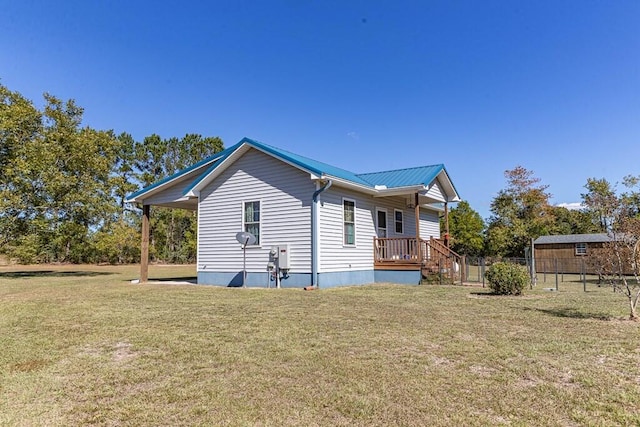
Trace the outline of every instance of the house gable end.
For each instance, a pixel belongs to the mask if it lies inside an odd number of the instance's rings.
[[[198,233],[198,272],[236,273],[242,269],[242,252],[235,238],[237,232],[244,231],[243,207],[246,202],[258,202],[260,212],[258,220],[260,244],[247,249],[247,269],[255,271],[265,271],[271,247],[285,243],[289,245],[293,272],[308,274],[311,266],[311,203],[315,185],[306,173],[259,150],[251,149],[230,164],[200,191]]]

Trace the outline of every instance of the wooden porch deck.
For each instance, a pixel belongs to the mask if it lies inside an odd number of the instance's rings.
[[[444,241],[433,238],[426,240],[414,237],[400,238],[376,238],[374,240],[374,269],[381,270],[420,270],[425,277],[431,274],[442,272],[454,279],[458,278],[463,279],[464,269],[464,258],[446,246]]]

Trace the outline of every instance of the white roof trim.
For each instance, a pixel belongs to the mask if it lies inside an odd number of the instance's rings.
[[[160,192],[165,190],[166,188],[176,184],[186,179],[192,174],[197,174],[197,172],[202,172],[202,170],[207,168],[211,166],[211,164],[219,160],[219,157],[216,157],[198,167],[187,172],[183,174],[177,175],[171,179],[165,182],[142,193],[137,195],[133,198],[125,199],[125,203],[142,203],[145,199],[150,197]]]
[[[440,183],[447,196],[446,202],[458,202],[461,200],[447,173],[444,168],[436,177],[434,181],[438,179]],[[452,194],[454,196],[449,196]],[[444,177],[444,179],[440,178]]]
[[[382,189],[378,191],[375,197],[387,197],[403,195],[411,195],[425,191],[425,186],[421,184],[417,185],[407,186],[401,187],[397,187],[386,189]]]
[[[323,174],[322,179],[325,180],[332,180],[334,184],[338,185],[338,186],[346,188],[353,189],[360,192],[372,195],[376,195],[379,191],[374,188],[368,187],[364,185],[359,184],[330,175]]]

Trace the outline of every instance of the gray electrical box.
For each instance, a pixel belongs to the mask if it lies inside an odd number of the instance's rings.
[[[282,244],[278,246],[278,256],[277,254],[279,268],[283,270],[290,270],[290,253],[288,244]]]

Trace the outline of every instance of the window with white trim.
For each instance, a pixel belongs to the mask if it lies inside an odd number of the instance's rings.
[[[404,234],[403,217],[403,211],[401,210],[395,209],[394,212],[395,234]]]
[[[243,203],[243,225],[244,231],[248,232],[252,234],[256,237],[256,241],[254,245],[260,245],[260,201],[249,201]]]
[[[575,246],[575,255],[587,255],[587,244],[585,243],[576,243]]]
[[[355,201],[353,200],[343,199],[343,245],[355,245]]]

